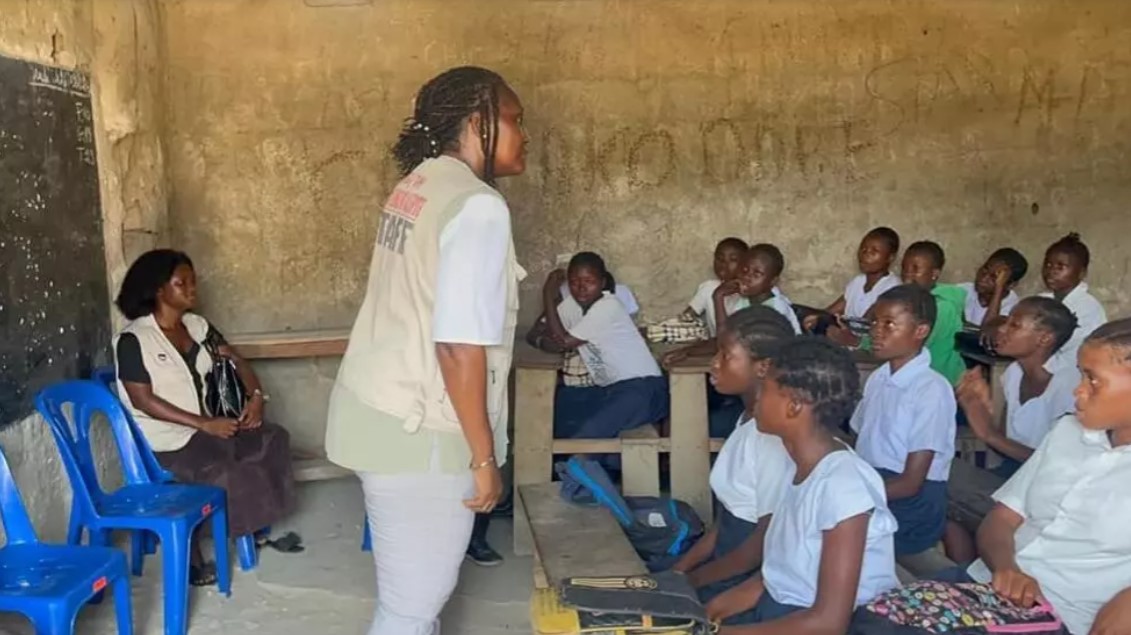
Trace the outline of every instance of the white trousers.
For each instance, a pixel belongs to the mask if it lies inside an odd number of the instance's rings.
[[[463,506],[463,500],[473,496],[474,484],[470,471],[457,475],[434,472],[422,474],[379,474],[360,472],[367,514],[372,534],[372,552],[376,565],[377,607],[369,635],[440,635],[439,615],[456,586],[473,527],[474,513]]]

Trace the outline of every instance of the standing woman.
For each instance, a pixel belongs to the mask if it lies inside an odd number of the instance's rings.
[[[331,461],[359,473],[371,528],[378,587],[377,607],[370,635],[439,635],[439,615],[456,584],[476,513],[490,513],[504,490],[498,466],[506,456],[507,385],[518,306],[518,282],[525,274],[515,261],[508,206],[493,186],[496,179],[525,171],[521,101],[498,74],[481,68],[465,67],[448,70],[425,84],[416,96],[413,116],[406,123],[392,151],[404,176],[383,207],[366,292],[330,400],[326,446]]]

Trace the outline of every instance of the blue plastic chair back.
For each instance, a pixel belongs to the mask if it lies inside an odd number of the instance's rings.
[[[0,450],[0,522],[3,526],[7,537],[7,544],[36,544],[38,540],[23,502],[2,450]]]
[[[91,424],[100,413],[108,423],[116,444],[126,484],[134,485],[153,482],[146,470],[122,405],[102,384],[87,380],[78,380],[56,384],[41,391],[36,398],[37,409],[47,421],[56,440],[63,463],[74,491],[75,501],[87,512],[94,512],[95,502],[105,495],[99,483],[91,446]]]
[[[146,471],[153,482],[174,482],[175,478],[173,474],[162,467],[158,461],[140,428],[128,410],[122,407],[132,436],[140,454]],[[116,397],[118,396],[116,370],[111,366],[103,366],[95,369],[92,373],[92,379],[102,384]]]

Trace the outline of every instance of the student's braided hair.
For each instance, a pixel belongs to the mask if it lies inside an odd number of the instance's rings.
[[[1086,245],[1081,240],[1080,234],[1072,232],[1050,245],[1045,254],[1058,253],[1064,253],[1076,259],[1085,270],[1090,266],[1090,251]]]
[[[851,416],[861,396],[859,372],[851,355],[845,348],[822,338],[800,337],[782,344],[772,359],[773,377],[778,384],[789,391],[799,400],[811,406],[819,424],[835,429]]]
[[[777,352],[781,345],[793,339],[795,332],[790,322],[778,311],[762,305],[755,305],[739,310],[726,318],[726,330],[756,359],[772,358]]]
[[[1049,353],[1053,354],[1060,350],[1071,338],[1078,325],[1078,321],[1075,315],[1062,303],[1054,299],[1040,296],[1031,296],[1023,299],[1014,307],[1013,311],[1021,310],[1030,312],[1033,319],[1041,328],[1046,330],[1053,335],[1054,340],[1053,345]]]
[[[505,80],[495,72],[479,67],[466,66],[454,68],[444,72],[427,82],[419,91],[415,100],[413,116],[406,120],[398,138],[391,151],[403,176],[409,173],[428,158],[435,158],[448,151],[457,149],[464,122],[473,112],[480,115],[480,139],[485,159],[483,180],[491,184],[494,179],[494,162],[497,144],[500,90],[506,87]]]
[[[1095,343],[1110,346],[1124,353],[1124,361],[1131,361],[1131,318],[1123,318],[1106,323],[1091,333],[1084,342],[1088,344]]]
[[[880,295],[876,302],[889,302],[903,306],[917,322],[927,324],[933,331],[937,318],[937,301],[931,292],[915,284],[905,284],[892,288]]]

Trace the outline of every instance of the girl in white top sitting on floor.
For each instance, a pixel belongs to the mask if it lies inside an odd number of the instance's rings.
[[[876,227],[869,231],[862,239],[857,252],[857,260],[860,273],[849,281],[842,295],[824,310],[833,317],[864,318],[877,299],[886,291],[900,284],[900,276],[892,274],[890,270],[899,252],[900,238],[896,231],[888,227]],[[803,324],[805,331],[826,334],[839,342],[850,334],[821,313],[815,313],[806,317]]]
[[[666,419],[669,410],[667,385],[649,348],[623,305],[612,293],[615,283],[600,256],[591,252],[580,252],[572,258],[564,275],[568,281],[570,295],[559,300],[559,290],[563,274],[559,269],[548,276],[543,292],[547,342],[542,345],[555,350],[576,350],[587,368],[594,385],[589,387],[558,386],[555,395],[554,429],[556,438],[615,438],[624,430]]]
[[[768,369],[770,356],[784,343],[794,339],[793,328],[784,317],[768,307],[757,306],[743,309],[728,317],[718,338],[719,346],[711,365],[710,382],[721,394],[741,396],[745,408],[734,431],[727,439],[717,457],[710,476],[712,491],[720,504],[715,524],[675,565],[674,570],[687,573],[692,584],[700,590],[700,599],[705,603],[746,580],[762,561],[762,549],[770,515],[776,507],[785,483],[792,477],[793,465],[780,439],[758,431],[753,415],[761,383]]]
[[[1075,365],[1078,349],[1089,334],[1107,321],[1106,313],[1101,303],[1089,293],[1085,280],[1090,264],[1090,252],[1077,233],[1071,233],[1051,245],[1046,252],[1042,273],[1043,280],[1048,291],[1040,295],[1056,299],[1063,303],[1077,318],[1078,326],[1069,342],[1049,361],[1055,367]]]
[[[1092,333],[1079,350],[1078,363],[1082,379],[1076,390],[1076,413],[1060,419],[1022,468],[992,496],[997,503],[979,527],[977,540],[980,559],[964,573],[951,571],[955,581],[973,580],[991,584],[1000,595],[1021,606],[1031,606],[1038,600],[1046,601],[1063,621],[1067,632],[1073,635],[1123,635],[1131,624],[1131,499],[1131,363],[1131,318],[1108,323]]]
[[[1074,410],[1074,391],[1081,378],[1076,367],[1064,365],[1049,372],[1048,361],[1070,338],[1076,327],[1076,319],[1064,305],[1050,298],[1032,297],[1019,301],[1005,323],[997,329],[995,349],[1002,355],[1015,359],[1003,373],[1002,384],[1005,400],[1005,431],[994,421],[991,391],[982,368],[968,370],[957,387],[957,398],[976,437],[1003,456],[1002,463],[992,471],[1003,478],[1009,478],[1028,460],[1057,420]],[[948,557],[959,563],[970,563],[977,555],[972,535],[960,523],[948,521],[944,542]]]
[[[893,536],[897,525],[886,505],[883,481],[876,471],[833,435],[832,431],[848,418],[860,397],[859,373],[849,351],[825,340],[803,338],[784,344],[774,356],[756,407],[758,429],[781,439],[795,465],[795,477],[788,481],[768,525],[761,575],[721,595],[706,606],[710,619],[722,622],[721,635],[769,634],[808,635],[845,632],[855,607],[896,586]]]

